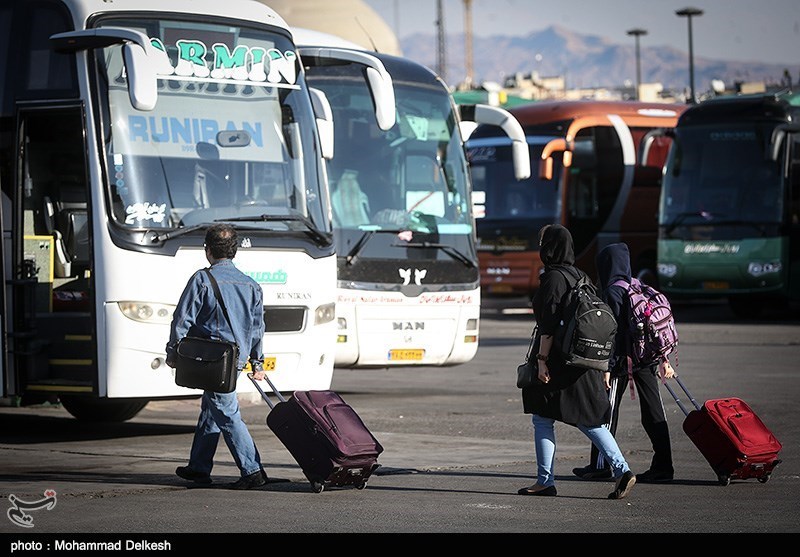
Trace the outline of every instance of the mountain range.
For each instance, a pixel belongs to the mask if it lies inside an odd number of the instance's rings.
[[[600,36],[580,34],[559,26],[553,26],[523,36],[510,36],[498,35],[473,38],[473,54],[474,82],[492,81],[500,83],[517,73],[528,74],[536,71],[541,77],[564,76],[568,88],[613,87],[636,84],[636,59],[634,38],[626,46]],[[794,83],[800,82],[800,64],[788,68],[784,65],[752,61],[724,61],[705,58],[695,48],[694,57],[695,88],[699,92],[711,90],[711,80],[722,80],[728,89],[738,82],[763,81],[769,84],[781,83],[786,69]],[[671,47],[645,46],[640,44],[641,79],[643,83],[661,83],[668,90],[682,91],[689,88],[689,53]],[[404,56],[433,69],[437,68],[437,39],[435,34],[418,33],[401,39],[400,44]],[[466,76],[464,34],[446,36],[445,65],[444,80],[452,86],[462,82]]]

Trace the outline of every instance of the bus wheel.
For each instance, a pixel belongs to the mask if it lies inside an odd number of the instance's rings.
[[[763,301],[753,297],[739,296],[734,296],[729,298],[729,305],[733,313],[740,318],[751,319],[756,318],[761,314],[763,307]]]
[[[59,398],[64,407],[71,415],[79,420],[95,422],[121,422],[129,420],[139,413],[148,403],[149,399],[102,399],[84,396],[63,395]]]

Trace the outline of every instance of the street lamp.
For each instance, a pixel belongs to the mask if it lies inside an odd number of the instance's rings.
[[[691,7],[688,7],[674,12],[681,17],[687,17],[688,23],[689,56],[689,67],[690,87],[691,103],[697,102],[696,101],[694,79],[693,42],[692,29],[692,16],[703,16],[703,10]]]
[[[635,40],[636,77],[636,101],[640,100],[641,73],[640,56],[640,36],[648,34],[646,30],[638,28],[627,30],[627,35],[634,36]]]

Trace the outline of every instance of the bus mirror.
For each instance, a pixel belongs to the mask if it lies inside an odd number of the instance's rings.
[[[512,143],[512,156],[515,174],[515,178],[519,181],[528,179],[531,175],[531,168],[530,155],[527,143],[522,141],[514,140]]]
[[[321,47],[301,47],[297,49],[301,57],[309,59],[308,63],[313,65],[315,60],[335,60],[359,64],[366,67],[367,82],[373,100],[377,124],[381,130],[386,131],[392,128],[396,123],[396,104],[392,77],[378,58],[367,53],[349,49]]]
[[[329,160],[333,158],[334,154],[334,124],[333,113],[328,99],[324,92],[315,88],[309,88],[313,108],[315,115],[321,146],[323,159]]]
[[[514,166],[515,178],[520,181],[529,178],[531,174],[530,154],[525,133],[518,121],[511,113],[501,108],[480,104],[474,105],[461,105],[459,109],[462,120],[471,121],[481,124],[499,126],[512,141],[512,158]]]
[[[657,138],[662,137],[669,137],[674,138],[674,132],[665,128],[658,128],[648,131],[642,138],[639,147],[639,153],[638,160],[641,167],[652,166],[648,164],[650,156],[651,149]]]
[[[768,158],[772,161],[777,161],[779,157],[781,145],[783,144],[784,138],[791,134],[800,133],[800,124],[779,124],[773,131],[769,147]]]
[[[553,161],[552,157],[548,157],[540,160],[539,167],[539,178],[542,180],[552,180],[553,176]]]
[[[375,106],[375,112],[378,125],[381,130],[386,131],[392,128],[396,123],[396,107],[394,91],[392,80],[389,74],[385,70],[381,72],[371,67],[367,67],[366,73]]]
[[[102,48],[117,44],[123,45],[123,59],[128,80],[128,90],[132,106],[138,110],[149,111],[155,108],[157,97],[157,82],[154,62],[148,54],[149,50],[153,48],[148,37],[144,33],[132,29],[108,27],[53,34],[50,39],[53,49],[59,52],[76,52],[89,49]]]
[[[139,111],[150,111],[155,108],[157,99],[157,82],[155,70],[151,60],[147,57],[145,49],[136,44],[124,44],[123,49],[123,55],[128,81],[128,92],[132,106]]]

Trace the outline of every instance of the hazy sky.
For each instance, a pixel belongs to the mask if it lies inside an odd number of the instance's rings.
[[[694,58],[781,63],[794,66],[800,61],[800,0],[605,0],[472,0],[473,32],[477,36],[489,36],[494,34],[523,35],[554,25],[562,26],[572,31],[600,36],[621,44],[634,43],[634,38],[626,34],[629,29],[640,28],[647,30],[647,36],[640,36],[640,46],[671,46],[688,53],[688,18],[675,15],[675,11],[687,7],[700,8],[704,15],[692,17]],[[387,23],[401,39],[413,33],[436,33],[437,0],[365,0]],[[443,0],[446,33],[464,33],[464,0]]]

